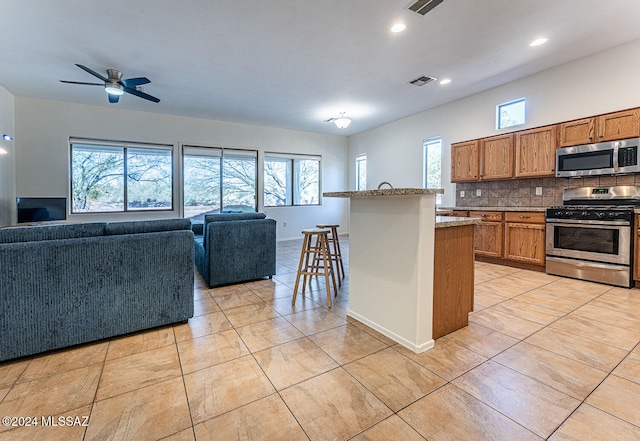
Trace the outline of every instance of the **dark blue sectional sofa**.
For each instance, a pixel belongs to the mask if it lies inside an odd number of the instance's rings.
[[[203,224],[194,224],[195,238],[195,260],[196,266],[206,283],[210,287],[258,279],[264,277],[272,277],[276,272],[276,220],[266,218],[265,213],[225,213],[205,215]]]
[[[6,228],[0,230],[0,361],[29,355],[187,320],[194,315],[194,238],[189,219],[169,219],[154,221],[73,224]]]

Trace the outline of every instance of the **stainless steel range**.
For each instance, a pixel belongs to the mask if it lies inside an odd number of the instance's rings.
[[[613,187],[587,187],[566,189],[563,193],[563,206],[548,208],[546,212],[546,269],[547,273],[604,283],[624,287],[631,287],[633,282],[632,274],[633,254],[633,229],[634,209],[640,206],[640,186],[615,186]]]

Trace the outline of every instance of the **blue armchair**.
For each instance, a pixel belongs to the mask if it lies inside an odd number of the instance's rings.
[[[198,270],[209,287],[235,283],[267,277],[271,278],[275,274],[276,264],[276,220],[266,218],[265,213],[230,213],[206,215],[202,227],[202,235],[196,235],[195,242],[195,262]],[[197,234],[198,227],[194,226],[194,230]]]

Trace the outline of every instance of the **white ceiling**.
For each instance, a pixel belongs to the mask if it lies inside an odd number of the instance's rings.
[[[640,0],[446,0],[425,16],[407,10],[411,0],[112,0],[105,2],[70,0],[2,0],[0,84],[14,95],[72,102],[341,135],[354,134],[620,44],[640,38]],[[125,93],[118,104],[109,104],[105,92],[99,87],[63,84],[58,79],[93,82],[95,78],[75,66],[77,62],[103,74],[107,68],[120,69],[125,78],[147,76],[151,81],[143,90],[161,99],[158,105]],[[442,86],[435,82],[419,88],[407,82],[422,75],[453,79],[450,85]],[[338,116],[341,111],[354,120],[349,129],[341,130],[323,120]],[[550,38],[548,44],[532,49],[527,44],[539,35]],[[405,22],[408,30],[397,35],[388,30],[397,21]]]

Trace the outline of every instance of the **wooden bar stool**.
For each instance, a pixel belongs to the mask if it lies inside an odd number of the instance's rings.
[[[329,276],[331,278],[335,294],[337,295],[337,289],[333,267],[333,263],[328,236],[331,230],[325,229],[307,229],[302,231],[304,237],[292,301],[293,306],[296,300],[300,277],[303,276],[302,287],[302,294],[304,294],[307,281],[307,277],[316,276],[324,276],[326,287],[328,306],[330,309],[332,305]],[[313,242],[315,237],[315,245]]]
[[[323,229],[330,229],[331,232],[328,238],[329,243],[333,245],[333,249],[331,251],[331,257],[334,262],[338,277],[339,286],[341,286],[342,279],[345,277],[345,273],[341,251],[338,237],[337,228],[341,225],[329,224],[319,224],[315,227]]]

